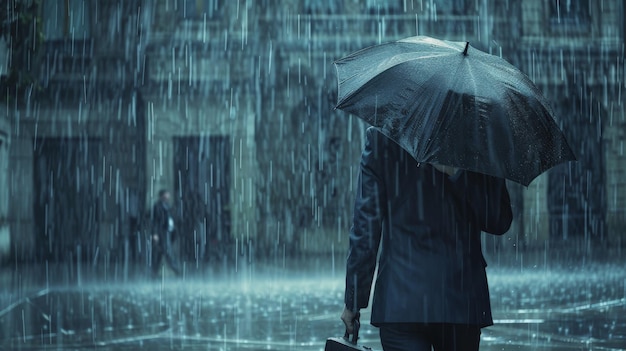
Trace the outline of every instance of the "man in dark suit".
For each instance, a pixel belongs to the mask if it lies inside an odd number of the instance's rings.
[[[385,350],[464,350],[478,350],[481,328],[493,324],[484,259],[480,242],[481,231],[502,236],[509,228],[512,220],[510,201],[504,179],[467,171],[416,162],[406,151],[374,128],[368,128],[362,158],[350,237],[346,279],[345,306],[342,319],[351,334],[353,320],[359,309],[367,307],[380,245],[379,266],[372,306],[371,324],[380,328],[381,343]]]
[[[163,189],[159,191],[159,199],[153,207],[152,214],[153,233],[152,242],[152,266],[153,276],[157,277],[161,266],[162,257],[165,257],[166,261],[169,265],[176,275],[180,275],[180,270],[177,262],[173,254],[173,245],[175,229],[175,225],[170,202],[170,194],[168,190]]]

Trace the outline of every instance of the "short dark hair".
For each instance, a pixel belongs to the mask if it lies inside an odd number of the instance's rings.
[[[166,189],[162,189],[160,190],[159,190],[158,194],[159,198],[163,197],[166,193],[168,193],[170,192]]]

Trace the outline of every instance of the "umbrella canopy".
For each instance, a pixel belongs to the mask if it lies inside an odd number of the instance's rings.
[[[541,173],[557,164],[576,159],[564,136],[554,120],[552,111],[546,99],[527,76],[503,59],[475,49],[465,42],[454,42],[419,36],[363,49],[335,62],[338,79],[338,108],[357,116],[374,126],[409,152],[417,161],[456,167],[513,180],[526,186]]]

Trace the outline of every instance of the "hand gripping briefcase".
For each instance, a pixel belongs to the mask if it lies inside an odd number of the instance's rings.
[[[354,332],[351,340],[347,331],[343,337],[332,337],[327,339],[325,347],[325,351],[372,351],[372,349],[366,346],[362,345],[357,345],[359,329],[360,329],[360,324],[358,314],[353,322],[354,326]]]

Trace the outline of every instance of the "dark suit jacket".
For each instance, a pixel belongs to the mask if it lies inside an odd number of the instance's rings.
[[[373,301],[371,322],[375,325],[386,323],[457,323],[484,326],[493,324],[485,269],[486,265],[481,248],[481,231],[501,235],[507,231],[512,221],[510,202],[504,179],[461,170],[452,176],[440,172],[428,164],[420,164],[398,145],[373,128],[368,128],[365,147],[362,156],[347,263],[345,302],[347,307],[353,311],[367,307],[380,245],[379,265]]]
[[[173,240],[173,233],[169,231],[169,221],[172,216],[172,210],[170,206],[162,201],[158,200],[153,207],[152,216],[153,234],[159,235],[159,245],[170,245]]]

